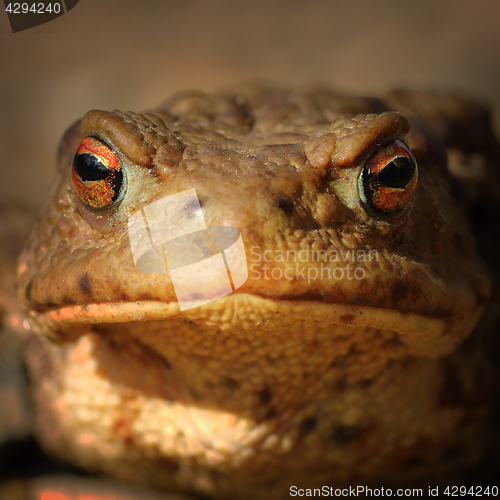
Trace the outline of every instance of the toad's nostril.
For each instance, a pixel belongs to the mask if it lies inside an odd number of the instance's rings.
[[[294,201],[289,198],[281,196],[280,196],[276,198],[276,206],[280,209],[287,215],[292,215],[295,211],[295,205]]]

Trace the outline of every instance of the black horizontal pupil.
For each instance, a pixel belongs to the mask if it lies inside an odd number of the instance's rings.
[[[87,153],[81,153],[74,156],[73,168],[83,182],[92,181],[104,181],[107,186],[107,191],[111,197],[112,202],[116,201],[120,193],[123,181],[123,173],[121,169],[115,170],[108,169],[95,155]]]
[[[86,153],[82,153],[75,156],[74,161],[74,168],[82,180],[83,181],[94,181],[103,180],[109,177],[112,172],[101,163],[94,155]]]
[[[389,163],[378,173],[377,178],[378,182],[385,187],[394,188],[405,188],[412,179],[415,173],[415,164],[411,159],[404,157],[397,157]]]

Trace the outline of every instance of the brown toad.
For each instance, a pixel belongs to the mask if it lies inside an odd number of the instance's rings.
[[[351,97],[326,89],[299,92],[251,87],[235,93],[182,93],[146,114],[90,111],[63,136],[59,156],[60,184],[19,261],[19,297],[28,311],[27,357],[35,389],[40,439],[51,453],[84,467],[130,481],[218,498],[285,498],[292,487],[342,486],[360,484],[410,484],[413,480],[446,478],[477,463],[493,441],[489,401],[495,374],[483,351],[483,329],[459,348],[475,327],[490,294],[490,282],[468,227],[465,204],[473,195],[474,159],[488,168],[479,148],[497,148],[482,109],[461,98],[434,94],[394,92],[381,99]],[[199,203],[183,203],[165,217],[187,221],[202,217],[207,226],[231,226],[240,230],[248,266],[247,282],[223,298],[181,311],[170,273],[144,273],[135,268],[127,223],[132,216],[158,200],[195,188]],[[450,176],[444,147],[427,126],[432,125],[450,149]],[[475,120],[475,130],[467,135],[469,120]]]

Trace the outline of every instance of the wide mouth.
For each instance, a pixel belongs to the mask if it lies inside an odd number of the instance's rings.
[[[354,304],[326,303],[307,300],[279,300],[247,293],[236,293],[182,312],[177,302],[142,300],[126,302],[104,302],[58,307],[43,311],[30,311],[26,325],[28,329],[44,334],[60,342],[71,341],[92,330],[93,325],[103,324],[107,325],[151,321],[180,321],[193,322],[198,326],[226,330],[271,330],[306,321],[318,325],[341,325],[345,327],[361,327],[396,332],[414,353],[433,358],[452,352],[470,333],[483,310],[456,321],[451,318],[434,317],[391,309]]]

